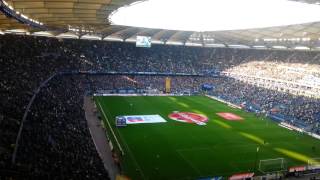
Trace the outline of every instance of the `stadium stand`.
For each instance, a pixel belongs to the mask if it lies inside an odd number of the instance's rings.
[[[213,94],[236,104],[245,106],[250,109],[254,109],[260,111],[269,112],[273,114],[281,114],[285,116],[289,121],[297,121],[296,123],[302,124],[305,126],[312,126],[309,128],[313,128],[318,126],[319,119],[318,115],[320,106],[319,100],[317,99],[300,96],[296,96],[289,93],[272,90],[248,84],[232,78],[225,78],[214,90]],[[318,132],[318,128],[314,129]]]
[[[170,46],[156,45],[148,49],[136,49],[133,44],[127,43],[79,40],[73,40],[27,36],[2,35],[0,39],[1,86],[0,103],[0,169],[4,169],[10,175],[15,174],[10,171],[16,167],[10,167],[13,149],[23,114],[30,99],[42,82],[54,74],[58,74],[40,90],[30,110],[24,126],[19,148],[17,154],[17,163],[24,177],[47,179],[104,179],[108,176],[91,140],[82,108],[83,97],[85,93],[105,90],[128,89],[140,89],[144,92],[149,89],[153,89],[160,93],[164,92],[164,76],[130,75],[85,75],[77,72],[90,72],[103,73],[107,72],[130,73],[144,72],[167,73],[185,73],[196,76],[182,76],[172,75],[172,93],[200,93],[202,84],[210,84],[214,87],[211,94],[236,104],[244,106],[249,110],[264,112],[283,117],[289,122],[299,124],[320,135],[320,104],[319,99],[307,96],[309,91],[319,93],[319,83],[320,76],[318,71],[319,67],[320,57],[318,52],[295,52],[275,50],[263,50]],[[298,63],[303,65],[304,69],[300,69],[301,73],[292,73],[298,70],[292,68],[291,63]],[[240,78],[242,76],[256,76],[249,83]],[[287,82],[277,84],[273,81],[264,81],[265,77]],[[308,84],[310,86],[294,85],[295,93],[288,90],[293,87],[294,83]],[[59,72],[76,72],[72,75],[59,75]],[[267,62],[261,67],[258,62]],[[263,81],[264,86],[258,86]],[[280,67],[275,69],[270,67]]]
[[[61,179],[106,179],[108,176],[96,151],[89,132],[82,107],[83,103],[83,91],[81,87],[81,83],[78,78],[70,77],[65,77],[61,78],[57,77],[51,80],[49,84],[40,91],[30,111],[30,115],[25,124],[20,146],[17,156],[18,163],[26,164],[30,170],[33,178],[46,179],[52,179],[56,178]]]

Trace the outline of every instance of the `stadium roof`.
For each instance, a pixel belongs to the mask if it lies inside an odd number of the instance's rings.
[[[240,30],[219,31],[203,32],[156,29],[112,25],[107,17],[112,13],[121,7],[139,2],[136,0],[0,0],[1,11],[0,14],[0,34],[5,33],[23,33],[41,36],[54,36],[62,38],[73,38],[105,40],[114,40],[131,42],[135,42],[136,36],[139,35],[151,36],[154,43],[197,46],[220,47],[247,48],[268,48],[283,49],[320,50],[320,22],[307,23],[303,24],[275,27]],[[320,5],[320,0],[293,0]]]

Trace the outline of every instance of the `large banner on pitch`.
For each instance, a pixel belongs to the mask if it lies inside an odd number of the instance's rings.
[[[131,115],[129,116],[123,116],[126,120],[126,124],[132,124],[149,123],[163,123],[167,121],[164,119],[159,115]]]

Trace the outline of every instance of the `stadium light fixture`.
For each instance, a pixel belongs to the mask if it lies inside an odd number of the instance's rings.
[[[125,42],[136,42],[138,40],[134,39],[126,39]]]
[[[310,50],[310,48],[305,46],[297,46],[293,49],[298,50]]]
[[[5,33],[9,34],[13,33],[20,34],[25,34],[27,31],[23,29],[9,29],[11,30],[6,30]]]
[[[199,46],[199,47],[203,45],[199,43],[186,42],[186,44],[184,45],[189,46]]]
[[[164,42],[159,40],[152,40],[150,41],[154,44],[164,44]]]
[[[258,49],[266,49],[267,47],[263,45],[255,45],[257,46],[253,46],[253,48]]]
[[[56,36],[57,38],[72,39],[79,39],[79,36],[75,35],[77,34],[67,33],[62,33]]]
[[[116,41],[123,42],[123,39],[117,37],[113,37],[107,36],[109,37],[106,37],[102,40],[109,41]]]
[[[25,19],[29,20],[29,17],[23,14],[21,14],[21,18],[22,17]]]
[[[1,1],[0,1],[1,2],[14,13],[17,15],[18,15],[22,18],[24,19],[22,20],[32,21],[30,22],[38,24],[42,26],[43,24],[43,23],[28,17],[27,15],[23,14],[19,11],[15,10],[14,7],[13,7],[10,5],[4,0],[3,0]],[[0,2],[0,6],[1,6],[1,4]],[[12,14],[11,15],[12,17]]]
[[[251,48],[249,46],[245,45],[228,45],[228,47],[233,48]]]
[[[32,33],[32,35],[37,36],[51,37],[55,36],[52,34],[52,33],[44,31],[39,31],[41,32],[36,32]]]
[[[181,42],[172,41],[168,41],[167,43],[166,41],[166,44],[171,45],[183,45],[183,43]]]
[[[285,46],[272,46],[272,48],[277,49],[287,49],[287,47]]]
[[[7,2],[4,0],[2,2],[2,3],[7,6],[9,6]]]
[[[85,34],[87,35],[83,35],[80,39],[93,40],[101,40],[101,37],[100,37],[96,35]]]
[[[215,44],[210,43],[206,43],[205,46],[206,47],[217,47],[215,48],[220,47],[222,47],[220,48],[227,47],[223,44],[217,44],[213,43]]]
[[[128,6],[120,8],[108,17],[113,24],[140,27],[177,30],[200,31],[210,31],[227,30],[244,29],[270,27],[306,23],[320,21],[320,6],[318,5],[285,0],[203,0],[199,1],[183,0],[148,0]]]
[[[310,41],[312,39],[309,37],[305,37],[307,38],[302,38],[302,41]]]
[[[266,38],[264,39],[263,40],[263,41],[268,42],[275,42],[279,40],[276,38]]]

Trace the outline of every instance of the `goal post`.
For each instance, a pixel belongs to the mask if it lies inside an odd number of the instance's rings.
[[[270,173],[286,171],[287,169],[287,164],[284,158],[277,158],[273,159],[268,159],[260,160],[259,163],[258,170],[263,173],[265,174]]]

